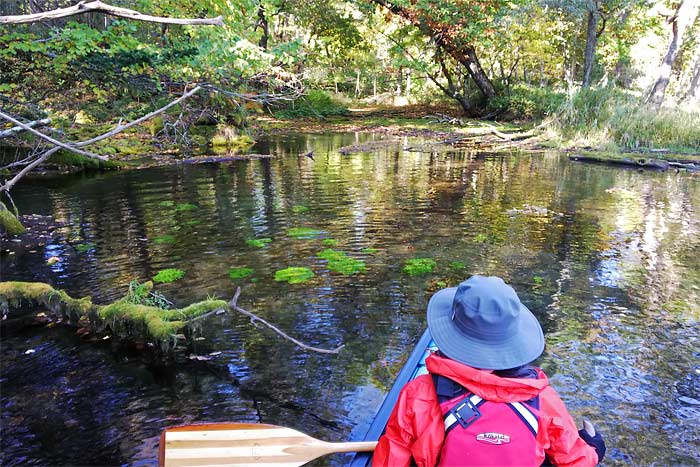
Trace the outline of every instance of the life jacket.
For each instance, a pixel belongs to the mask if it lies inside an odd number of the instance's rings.
[[[446,467],[472,465],[479,466],[540,466],[536,456],[536,441],[539,419],[539,396],[524,402],[497,402],[485,400],[467,390],[457,383],[443,376],[432,374],[445,425],[445,440],[442,447],[437,467]]]

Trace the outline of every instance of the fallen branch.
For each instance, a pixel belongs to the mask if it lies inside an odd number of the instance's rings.
[[[515,141],[525,139],[535,135],[536,133],[535,129],[530,130],[526,132],[520,133],[515,133],[509,134],[501,132],[492,126],[488,125],[489,131],[491,133],[506,141]]]
[[[26,129],[20,126],[16,126],[6,130],[0,131],[0,139],[9,137],[18,134]],[[47,125],[52,121],[49,117],[44,119],[28,122],[24,124],[32,128]]]
[[[133,126],[140,124],[178,104],[185,99],[200,91],[203,87],[197,86],[196,87],[182,95],[182,96],[164,106],[129,123],[124,125],[120,124],[110,131],[88,140],[73,144],[77,147],[81,147],[92,144],[99,141],[115,135]]]
[[[197,86],[166,105],[127,124],[120,124],[112,130],[85,141],[67,144],[58,141],[30,128],[29,130],[38,134],[43,138],[56,145],[56,147],[50,149],[40,156],[30,164],[25,167],[9,181],[0,186],[0,193],[9,191],[24,175],[43,162],[52,154],[58,151],[59,147],[81,154],[92,154],[77,149],[97,142],[115,135],[131,127],[139,124],[161,113],[178,104],[185,99],[200,91],[203,87]],[[20,127],[26,125],[5,114],[0,111],[0,117],[5,118],[14,123],[18,122]],[[92,155],[102,160],[108,160],[106,156]]]
[[[48,150],[41,155],[35,160],[26,166],[19,172],[10,180],[4,184],[0,186],[0,193],[4,192],[8,192],[17,182],[29,172],[42,163],[47,160],[50,155],[58,151],[60,147],[55,147]]]
[[[298,346],[319,353],[334,354],[338,354],[343,347],[345,346],[343,345],[331,350],[318,348],[306,345],[299,341],[291,337],[273,325],[249,311],[243,309],[237,305],[237,300],[240,294],[240,287],[237,287],[236,291],[229,305],[232,309],[241,313],[251,318],[251,323],[255,325],[256,321],[261,322],[283,337],[291,341]]]
[[[50,11],[24,15],[4,16],[0,16],[0,24],[15,24],[32,23],[51,19],[55,19],[92,12],[100,12],[111,15],[141,21],[170,24],[193,25],[210,25],[223,26],[223,20],[221,15],[215,18],[191,19],[183,19],[162,17],[158,17],[144,14],[137,11],[105,4],[98,0],[85,3],[86,2],[82,1],[70,7],[52,10]]]
[[[57,140],[36,130],[28,125],[23,123],[9,115],[6,114],[0,110],[0,117],[37,136],[59,147],[71,152],[91,158],[102,160],[107,160],[107,157],[91,153],[77,148],[77,145],[67,144]]]

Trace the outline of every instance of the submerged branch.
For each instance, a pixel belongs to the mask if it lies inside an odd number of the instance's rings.
[[[111,15],[140,21],[170,24],[193,25],[210,25],[223,26],[223,20],[221,16],[214,18],[184,18],[184,19],[161,17],[147,15],[134,10],[120,7],[116,7],[102,2],[98,0],[89,2],[82,1],[70,7],[56,9],[50,11],[24,15],[4,16],[0,16],[0,24],[18,24],[31,23],[77,15],[92,12],[100,12]]]
[[[232,309],[241,313],[251,318],[251,323],[260,322],[268,327],[283,337],[289,340],[298,346],[308,350],[320,353],[334,354],[338,354],[344,346],[343,344],[335,349],[323,349],[306,345],[285,333],[278,328],[252,313],[242,308],[237,305],[237,300],[240,294],[240,287],[238,287],[229,305]]]

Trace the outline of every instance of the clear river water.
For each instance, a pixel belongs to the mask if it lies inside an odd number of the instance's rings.
[[[7,239],[0,249],[0,280],[45,281],[75,297],[89,295],[100,304],[122,298],[132,280],[147,281],[164,268],[185,270],[183,279],[154,287],[179,307],[212,296],[229,299],[240,285],[240,305],[307,344],[325,348],[346,347],[337,355],[306,351],[235,312],[206,318],[194,350],[202,359],[182,358],[172,372],[151,371],[133,351],[115,350],[113,342],[81,338],[68,326],[53,323],[3,328],[0,346],[0,463],[4,465],[157,465],[158,435],[166,425],[216,421],[259,422],[288,426],[329,441],[354,440],[362,433],[426,325],[425,308],[432,292],[476,274],[501,275],[544,325],[547,347],[539,361],[576,420],[591,419],[606,438],[609,451],[603,465],[700,465],[700,177],[692,173],[639,171],[570,162],[563,154],[478,153],[472,150],[422,146],[422,141],[365,134],[272,136],[253,149],[274,158],[213,164],[190,164],[108,173],[29,180],[14,189],[13,197],[21,212],[54,217],[59,227],[45,243],[28,247]],[[330,247],[364,263],[366,270],[347,275],[333,271],[319,253]],[[290,267],[309,267],[315,276],[297,285],[275,280],[275,272]],[[403,271],[408,259],[434,259],[435,269],[419,276]],[[335,454],[316,464],[342,465],[349,457]],[[244,266],[254,273],[232,280],[229,270]],[[300,237],[289,234],[301,226],[317,231]],[[340,151],[344,147],[364,144],[365,152]],[[258,248],[249,240],[270,238]],[[299,156],[313,149],[315,159]],[[53,255],[61,261],[46,264]]]

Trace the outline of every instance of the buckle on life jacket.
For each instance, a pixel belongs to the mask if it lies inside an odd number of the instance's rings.
[[[457,422],[464,428],[466,428],[480,418],[482,415],[478,408],[472,402],[468,396],[463,401],[459,403],[450,411],[455,417]]]

